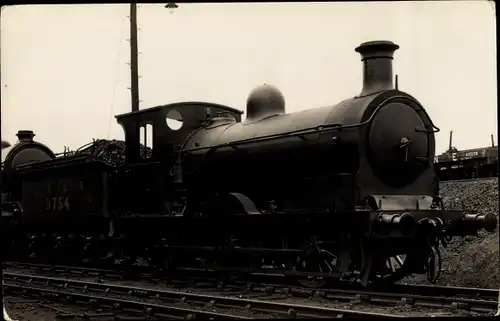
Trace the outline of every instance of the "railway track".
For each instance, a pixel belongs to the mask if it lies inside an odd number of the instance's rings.
[[[156,289],[159,285],[173,289],[181,289],[193,292],[218,292],[224,295],[236,295],[249,298],[265,296],[266,300],[274,300],[282,298],[298,298],[325,303],[331,301],[351,303],[363,303],[376,305],[395,306],[400,305],[442,309],[462,310],[483,313],[495,312],[498,305],[499,290],[456,287],[417,285],[405,285],[397,284],[381,289],[357,289],[345,284],[339,284],[338,288],[311,289],[292,285],[278,275],[254,275],[244,280],[236,280],[225,284],[216,276],[209,273],[196,276],[182,276],[181,280],[173,278],[164,279],[155,277],[148,273],[138,273],[136,279],[140,285],[152,284]],[[62,266],[56,266],[36,265],[24,263],[10,263],[17,269],[18,273],[4,273],[6,279],[15,277],[24,279],[37,278],[42,274],[68,276],[72,281],[75,277],[82,278],[94,278],[93,282],[113,282],[113,284],[126,282],[122,273],[115,271]],[[34,271],[37,275],[29,275],[30,271]]]
[[[78,302],[86,304],[91,304],[102,309],[104,307],[123,310],[137,315],[142,313],[145,317],[180,318],[194,319],[199,317],[241,319],[286,317],[301,318],[323,318],[366,317],[372,318],[383,317],[397,317],[392,315],[343,309],[327,308],[312,305],[296,304],[211,295],[129,286],[50,277],[19,274],[4,272],[4,291],[18,294],[65,300],[73,303]]]

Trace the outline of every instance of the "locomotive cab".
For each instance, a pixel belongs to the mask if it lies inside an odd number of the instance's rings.
[[[174,183],[182,184],[183,180],[181,166],[179,159],[179,153],[188,137],[199,128],[203,126],[214,126],[220,123],[241,122],[242,111],[226,106],[213,103],[201,102],[180,102],[141,110],[116,116],[117,122],[124,128],[126,145],[126,162],[122,179],[126,190],[122,191],[125,197],[120,198],[126,200],[122,205],[127,212],[139,214],[165,213],[174,214],[178,211],[175,199],[178,186],[174,187]],[[141,144],[147,145],[148,141],[152,143],[152,154],[149,158],[141,156],[140,149]],[[148,126],[152,129],[150,134],[145,130]],[[177,124],[172,124],[173,119]]]

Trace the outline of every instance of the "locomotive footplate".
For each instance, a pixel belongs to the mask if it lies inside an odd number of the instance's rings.
[[[165,214],[133,215],[117,219],[117,229],[133,233],[139,231],[150,233],[155,231],[170,232],[188,231],[200,233],[207,232],[227,232],[251,234],[254,228],[262,232],[267,230],[276,232],[276,227],[284,234],[291,234],[298,230],[304,232],[319,233],[324,232],[330,234],[337,232],[349,230],[355,230],[363,226],[365,236],[381,238],[396,237],[414,237],[425,230],[436,235],[455,236],[476,235],[477,231],[481,229],[491,232],[496,229],[497,219],[493,213],[479,214],[469,211],[435,210],[430,209],[426,210],[402,210],[382,211],[378,210],[348,211],[306,213],[296,212],[290,213],[282,212],[254,215],[241,214],[229,215],[194,216],[190,217],[182,216],[169,216]],[[432,225],[432,232],[428,227]]]

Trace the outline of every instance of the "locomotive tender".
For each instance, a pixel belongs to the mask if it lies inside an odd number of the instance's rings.
[[[294,275],[305,285],[320,286],[330,277],[356,280],[365,286],[370,282],[393,282],[413,273],[427,273],[430,281],[435,283],[441,267],[439,246],[452,236],[475,235],[480,228],[493,232],[498,222],[495,215],[445,209],[439,195],[438,179],[433,168],[436,127],[421,104],[411,95],[393,88],[392,59],[399,46],[389,41],[374,41],[361,44],[355,51],[361,54],[363,65],[363,85],[361,93],[336,105],[286,114],[284,97],[278,89],[269,85],[258,87],[248,96],[245,122],[241,120],[242,111],[226,106],[203,102],[180,102],[115,116],[125,132],[126,147],[124,164],[112,165],[78,152],[69,157],[57,157],[45,146],[34,141],[32,132],[20,131],[20,141],[7,155],[2,174],[4,179],[2,218],[5,224],[10,224],[8,240],[17,253],[69,260],[113,258],[130,265],[139,258],[146,258],[152,266],[163,269],[196,268],[230,269],[242,272],[271,270]],[[152,154],[141,153],[141,131],[152,125]],[[182,120],[181,128],[170,128],[166,118]]]

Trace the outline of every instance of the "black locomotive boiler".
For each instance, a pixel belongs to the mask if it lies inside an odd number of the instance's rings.
[[[427,273],[432,283],[437,279],[441,267],[439,245],[453,236],[475,235],[479,229],[494,231],[498,222],[495,215],[445,209],[439,194],[439,183],[433,167],[436,127],[422,105],[413,96],[393,88],[392,59],[398,45],[388,41],[375,41],[362,44],[355,50],[361,54],[363,65],[363,86],[360,94],[334,105],[286,114],[285,99],[279,90],[269,84],[258,87],[248,96],[245,121],[241,121],[242,112],[231,107],[203,102],[180,102],[116,116],[125,132],[125,155],[123,164],[110,164],[84,153],[55,158],[51,152],[45,152],[48,158],[13,166],[7,161],[3,170],[8,179],[4,194],[3,220],[10,225],[9,241],[18,253],[44,258],[57,256],[58,260],[111,258],[124,264],[131,264],[139,258],[146,258],[152,266],[164,269],[195,268],[245,271],[270,271],[291,274],[309,285],[323,284],[328,277],[357,280],[365,286],[370,282],[393,282],[413,273]],[[141,144],[147,145],[146,126],[152,126],[152,153],[144,153]],[[168,118],[183,120],[180,128],[169,127]],[[45,149],[33,141],[22,148]],[[13,160],[21,149],[14,148],[6,157]]]

